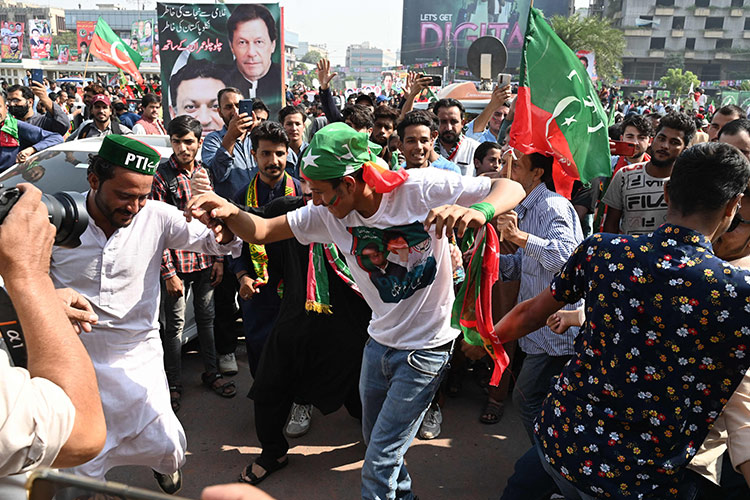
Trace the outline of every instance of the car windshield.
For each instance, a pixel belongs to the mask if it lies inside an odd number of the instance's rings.
[[[28,182],[33,184],[42,191],[46,193],[53,193],[62,191],[83,192],[88,190],[87,170],[90,156],[97,152],[101,143],[101,138],[96,138],[65,143],[37,153],[25,162],[14,166],[0,174],[0,184],[5,188],[14,187],[17,183]],[[169,142],[167,136],[152,136],[147,140],[143,137],[136,137],[157,148],[164,158],[172,151],[167,149]]]

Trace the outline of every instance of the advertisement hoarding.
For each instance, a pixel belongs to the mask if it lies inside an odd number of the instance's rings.
[[[22,53],[24,34],[24,23],[3,21],[0,27],[0,35],[1,39],[0,54],[2,62],[20,62],[22,58]]]
[[[435,61],[443,61],[452,68],[467,69],[466,54],[471,43],[479,37],[488,35],[496,37],[503,41],[508,49],[508,68],[517,68],[519,64],[530,0],[410,0],[404,2],[401,53],[401,61],[405,66]],[[545,17],[569,14],[570,4],[569,0],[535,0],[534,7],[543,10]]]
[[[229,86],[239,88],[244,97],[260,99],[269,107],[271,116],[275,117],[281,107],[283,86],[281,12],[279,4],[197,4],[157,3],[160,65],[164,91],[165,121],[180,114],[191,114],[201,121],[205,133],[223,128],[224,123],[218,113],[219,104],[216,99],[217,91]]]

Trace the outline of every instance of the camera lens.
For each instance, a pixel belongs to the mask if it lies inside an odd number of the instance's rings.
[[[80,245],[80,237],[87,227],[88,223],[88,214],[86,210],[85,200],[85,196],[79,193],[71,192],[59,192],[51,195],[44,194],[41,199],[48,209],[50,222],[57,228],[54,244],[61,247],[74,248]]]

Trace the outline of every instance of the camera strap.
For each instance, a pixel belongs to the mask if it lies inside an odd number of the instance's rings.
[[[23,333],[15,309],[9,296],[4,288],[0,286],[0,332],[15,367],[27,367],[27,353]]]

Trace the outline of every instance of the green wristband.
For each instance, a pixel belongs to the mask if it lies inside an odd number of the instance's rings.
[[[474,209],[482,213],[485,217],[486,223],[490,223],[490,221],[494,218],[495,214],[495,207],[491,203],[487,202],[476,203],[472,205],[468,208]]]

